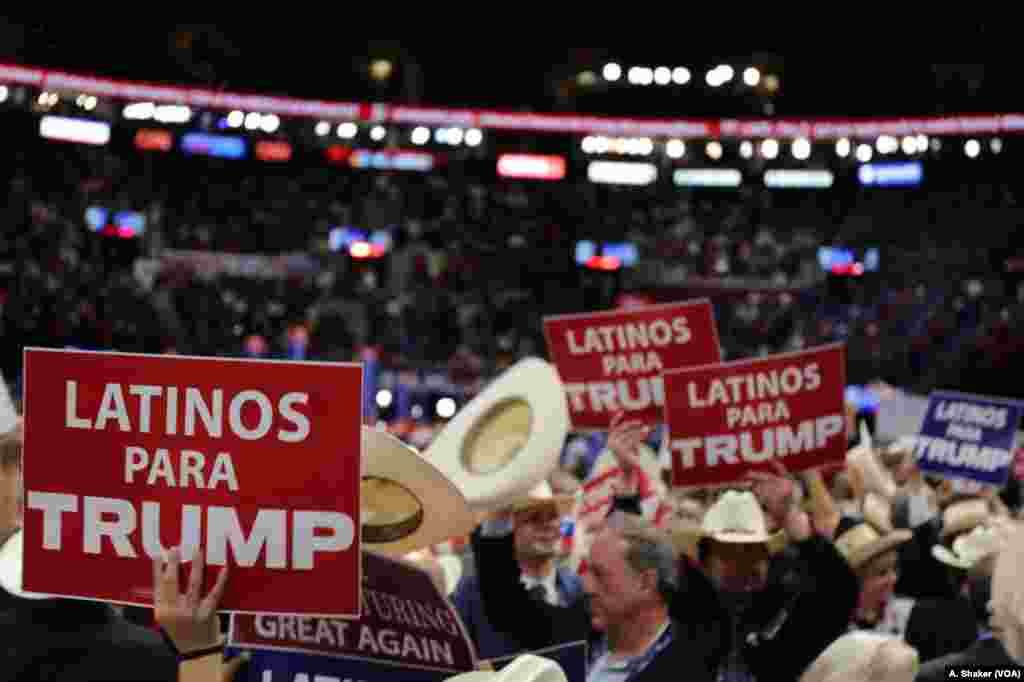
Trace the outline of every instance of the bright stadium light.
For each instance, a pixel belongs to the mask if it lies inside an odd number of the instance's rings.
[[[316,135],[323,137],[329,134],[331,126],[329,122],[325,121],[319,121],[314,128]]]
[[[653,82],[654,78],[653,70],[647,67],[634,66],[630,68],[628,75],[628,79],[631,84],[644,86],[649,85]]]
[[[1003,148],[1003,144],[1001,138],[993,138],[990,142],[990,148],[993,154],[999,154]]]
[[[811,153],[811,143],[805,138],[798,138],[791,144],[791,152],[794,158],[798,160],[804,160],[808,159]]]
[[[669,158],[676,159],[682,158],[685,154],[685,144],[682,140],[672,139],[667,142],[666,147],[666,153]]]
[[[706,155],[713,160],[720,160],[723,154],[723,148],[720,142],[716,141],[711,141],[706,146]]]
[[[470,147],[477,147],[483,142],[483,134],[481,130],[473,128],[466,131],[464,139],[466,145]]]
[[[151,102],[140,102],[130,104],[124,107],[122,114],[125,119],[134,120],[147,120],[152,118],[155,113],[155,105]],[[231,118],[229,114],[229,123]]]
[[[754,87],[760,82],[761,75],[759,70],[755,67],[747,67],[743,73],[743,78],[744,82],[747,86]]]
[[[685,85],[691,80],[691,74],[688,68],[682,67],[676,67],[672,72],[672,79],[675,84],[680,85]]]
[[[384,409],[390,407],[393,401],[393,395],[391,391],[387,389],[380,389],[376,395],[376,402],[379,408]]]
[[[754,151],[752,142],[748,140],[744,140],[740,145],[739,152],[742,158],[746,159],[750,159],[753,155],[753,151]]]
[[[901,150],[906,155],[914,155],[918,150],[917,140],[916,137],[906,136],[901,140]]]
[[[273,133],[277,131],[280,124],[280,120],[278,116],[274,114],[266,114],[261,118],[260,126],[263,131],[267,133]]]
[[[610,82],[618,81],[622,75],[622,67],[618,64],[613,62],[604,65],[602,72],[604,79]]]
[[[659,85],[668,85],[672,79],[672,71],[667,67],[658,67],[654,72],[654,81]]]
[[[0,85],[0,103],[4,102],[8,98],[9,92],[8,88],[4,85]]]
[[[411,141],[416,145],[424,145],[430,140],[430,129],[421,126],[414,129],[411,134]]]
[[[871,145],[866,144],[859,144],[856,150],[856,159],[862,163],[866,163],[870,161],[873,154]]]
[[[256,112],[250,112],[245,116],[244,123],[244,127],[248,130],[255,130],[260,127],[262,118],[261,114]]]
[[[899,147],[899,143],[895,137],[884,135],[877,138],[875,147],[879,154],[885,155],[893,153],[897,151]]]
[[[463,140],[464,136],[462,129],[458,128],[451,128],[448,133],[448,144],[452,146],[457,146],[461,144]]]
[[[352,139],[358,134],[358,128],[356,124],[351,122],[347,122],[337,125],[337,136],[344,139]]]
[[[387,130],[382,126],[374,126],[370,132],[370,136],[373,141],[380,141],[384,139],[387,134]]]
[[[162,105],[156,107],[154,113],[154,119],[162,123],[186,123],[191,119],[192,113],[189,107],[182,105]]]
[[[842,158],[846,158],[851,153],[851,144],[849,138],[841,138],[836,143],[836,154]]]
[[[767,159],[772,159],[776,158],[779,152],[779,143],[774,139],[768,138],[763,141],[761,145],[761,155]]]
[[[980,143],[976,139],[971,139],[966,142],[964,147],[965,153],[969,158],[975,158],[979,156],[980,152]]]
[[[448,419],[454,416],[456,411],[456,404],[454,400],[449,397],[439,399],[435,408],[438,416],[444,419]]]

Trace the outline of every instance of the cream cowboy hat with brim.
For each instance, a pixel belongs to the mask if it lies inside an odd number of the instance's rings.
[[[570,428],[570,418],[564,387],[555,368],[541,359],[527,358],[508,369],[458,412],[423,454],[457,486],[475,512],[493,511],[505,507],[523,496],[544,480],[557,468],[562,448]]]
[[[546,481],[542,481],[526,495],[515,500],[510,504],[508,510],[512,512],[518,512],[544,508],[554,508],[559,517],[568,516],[572,511],[576,503],[576,495],[554,495],[550,484]]]
[[[826,648],[801,676],[799,682],[862,682],[869,680],[880,682],[912,682],[919,669],[918,652],[897,637],[863,630],[857,630],[841,636]]]
[[[364,426],[362,430],[362,477],[360,491],[360,512],[362,548],[399,559],[407,554],[472,532],[477,520],[459,489],[426,458],[390,434]]]
[[[976,527],[968,533],[959,535],[953,542],[951,549],[943,545],[934,545],[931,550],[934,558],[949,566],[966,570],[972,569],[975,565],[984,560],[995,555],[1001,548],[1003,538],[996,526],[988,525]]]
[[[755,495],[746,491],[727,490],[719,498],[705,513],[701,528],[702,537],[722,543],[737,544],[770,543],[777,538],[778,533],[769,533],[764,513]]]
[[[487,670],[481,670],[471,671],[447,678],[447,682],[567,682],[567,677],[559,664],[551,659],[531,654],[522,654],[499,671]]]
[[[868,522],[864,521],[853,521],[844,529],[844,523],[851,521],[846,517],[840,524],[834,544],[836,548],[854,570],[859,569],[873,559],[908,542],[912,537],[912,533],[908,530],[881,531]]]
[[[943,512],[943,524],[941,535],[943,539],[973,530],[973,529],[986,523],[991,517],[990,505],[987,500],[974,498],[960,501],[949,505]]]
[[[9,594],[16,597],[35,600],[54,599],[52,595],[28,592],[22,589],[23,565],[23,554],[24,544],[23,531],[19,529],[0,548],[0,587]]]

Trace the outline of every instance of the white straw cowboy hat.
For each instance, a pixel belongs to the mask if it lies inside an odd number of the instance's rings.
[[[934,545],[931,550],[934,558],[948,566],[968,570],[983,560],[998,553],[1002,539],[996,528],[989,526],[977,526],[970,532],[959,536],[952,542],[952,550],[943,545]]]
[[[977,527],[986,523],[991,516],[990,506],[987,500],[975,498],[960,501],[949,505],[943,512],[943,527],[941,533],[943,539],[970,531]]]
[[[828,646],[800,677],[800,682],[912,682],[918,670],[918,656],[916,651],[899,638],[869,631],[857,630],[841,636]]]
[[[854,521],[845,516],[837,529],[835,547],[853,569],[857,570],[876,557],[904,544],[912,538],[912,533],[908,530],[892,530],[887,532],[879,529],[867,521]]]
[[[563,385],[554,366],[535,358],[528,358],[509,368],[460,411],[437,436],[425,454],[460,490],[474,511],[492,511],[508,505],[543,481],[557,468],[562,448],[570,428],[570,418]]]
[[[398,559],[411,552],[443,542],[453,537],[470,533],[476,524],[476,519],[460,491],[431,462],[390,434],[363,426],[362,433],[362,476],[360,492],[360,511],[362,548]]]
[[[516,499],[509,505],[509,510],[515,512],[546,507],[555,507],[558,516],[568,516],[572,511],[576,502],[576,496],[563,494],[559,495],[554,495],[550,484],[546,481],[542,481],[526,495]]]
[[[723,543],[770,543],[777,535],[769,532],[764,513],[755,495],[746,491],[727,490],[719,498],[705,513],[701,528],[703,537]]]
[[[478,670],[464,673],[447,678],[447,682],[567,682],[567,677],[558,663],[551,659],[529,654],[525,654],[518,657],[499,671]]]
[[[23,553],[24,543],[23,532],[20,528],[0,548],[0,587],[9,594],[21,598],[38,600],[45,599],[54,599],[51,595],[27,592],[22,589],[23,563]]]

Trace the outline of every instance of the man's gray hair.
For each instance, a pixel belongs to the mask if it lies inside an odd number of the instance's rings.
[[[643,518],[632,514],[620,514],[610,525],[626,542],[625,560],[635,572],[644,572],[650,570],[656,570],[658,591],[667,604],[680,587],[680,578],[676,548],[668,535],[659,530]]]

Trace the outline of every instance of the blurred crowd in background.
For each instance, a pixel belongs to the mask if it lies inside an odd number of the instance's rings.
[[[1024,211],[1011,184],[971,184],[922,190],[773,191],[748,187],[731,191],[612,187],[583,183],[486,183],[455,168],[426,175],[264,165],[170,156],[117,155],[109,149],[53,144],[29,134],[10,138],[12,162],[1,177],[10,198],[0,210],[0,290],[4,377],[17,385],[23,345],[211,355],[350,360],[371,348],[383,367],[399,371],[441,370],[452,384],[471,385],[526,355],[544,355],[542,316],[707,295],[713,300],[726,358],[735,359],[841,341],[848,343],[848,383],[863,384],[877,380],[922,393],[945,385],[987,394],[1022,395],[1009,369],[1023,338],[1024,290],[1002,267]],[[274,277],[240,276],[167,261],[166,254],[180,251],[295,256],[294,262]],[[879,268],[860,277],[828,277],[817,260],[819,246],[882,247]],[[612,272],[585,269],[573,260],[578,240],[630,241],[638,249],[637,265]],[[134,240],[91,232],[84,221],[87,207],[138,211],[146,217],[146,232]],[[384,257],[361,260],[327,247],[338,225],[384,234],[388,243]]]

